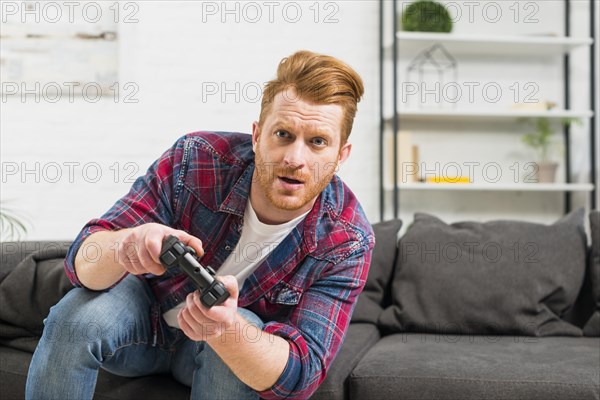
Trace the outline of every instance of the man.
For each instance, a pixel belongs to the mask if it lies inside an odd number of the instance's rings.
[[[26,398],[88,399],[93,396],[99,367],[125,377],[171,372],[174,378],[192,388],[192,399],[307,398],[320,386],[343,341],[353,309],[367,277],[374,240],[373,232],[356,198],[334,173],[352,152],[348,141],[357,105],[364,91],[360,76],[347,65],[332,57],[302,51],[282,60],[275,79],[265,85],[259,121],[252,124],[252,135],[220,132],[201,132],[183,136],[134,183],[131,190],[102,217],[88,222],[71,246],[65,262],[66,271],[75,287],[53,308],[45,322],[45,331],[32,360],[26,388]],[[179,271],[162,267],[158,259],[164,237],[171,234],[195,249],[203,265],[213,267],[231,295],[223,304],[207,308],[201,304],[193,283]]]

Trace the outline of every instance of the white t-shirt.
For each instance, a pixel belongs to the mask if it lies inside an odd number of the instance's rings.
[[[260,222],[255,212],[249,198],[248,200],[243,221],[243,225],[240,239],[232,252],[215,274],[218,276],[234,275],[237,279],[240,291],[247,277],[251,275],[254,271],[262,262],[296,226],[300,222],[303,220],[310,210],[298,217],[286,223],[275,225],[270,225]],[[185,302],[182,302],[172,309],[164,313],[163,317],[169,326],[179,328],[177,317],[179,310],[184,307]]]

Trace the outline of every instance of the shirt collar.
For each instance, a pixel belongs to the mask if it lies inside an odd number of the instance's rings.
[[[250,192],[250,188],[255,165],[252,161],[245,169],[232,188],[232,189],[219,208],[219,211],[234,214],[240,217],[243,217]]]

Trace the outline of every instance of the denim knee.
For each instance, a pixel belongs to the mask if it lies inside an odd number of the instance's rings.
[[[84,288],[75,288],[68,292],[56,305],[51,308],[48,316],[44,321],[43,339],[47,343],[76,345],[80,344],[85,346],[105,340],[111,340],[118,346],[122,340],[126,340],[134,336],[136,341],[150,336],[149,328],[149,300],[142,282],[133,275],[124,280],[116,287],[107,292],[92,291]]]

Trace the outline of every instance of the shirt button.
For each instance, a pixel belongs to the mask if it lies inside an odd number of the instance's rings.
[[[226,250],[228,251],[232,249],[231,248],[230,246],[226,246],[225,249]]]

